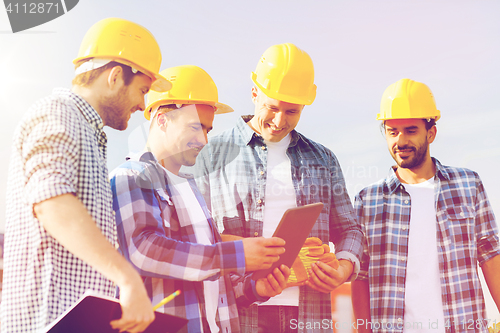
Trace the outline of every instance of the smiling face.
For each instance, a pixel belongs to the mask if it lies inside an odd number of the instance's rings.
[[[158,121],[163,129],[163,133],[161,139],[163,141],[162,148],[162,153],[160,158],[164,166],[173,173],[177,174],[181,166],[191,166],[195,164],[196,158],[201,150],[207,144],[207,135],[211,130],[214,117],[214,109],[212,106],[200,104],[186,105],[177,110],[173,111],[171,115],[167,113],[158,114]]]
[[[149,91],[152,82],[151,78],[141,73],[137,73],[134,77],[129,85],[125,85],[121,79],[120,85],[110,96],[106,96],[101,99],[100,105],[103,121],[105,125],[118,130],[126,130],[131,114],[138,110],[143,111],[145,108],[145,94]]]
[[[300,119],[301,112],[304,106],[305,105],[294,104],[281,101],[270,98],[253,86],[252,91],[252,99],[255,105],[255,115],[248,123],[254,131],[261,135],[265,140],[273,142],[279,142],[291,132],[297,125]]]
[[[427,130],[423,119],[394,119],[385,121],[385,135],[389,151],[399,167],[407,169],[416,169],[431,159],[428,148],[429,144],[433,142],[436,134],[436,129],[434,126]]]

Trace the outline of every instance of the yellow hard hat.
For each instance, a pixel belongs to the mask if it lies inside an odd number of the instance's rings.
[[[312,60],[308,54],[293,44],[288,43],[271,46],[265,51],[258,63],[255,72],[252,72],[251,78],[257,87],[267,96],[274,99],[290,103],[304,105],[308,105],[312,104],[316,96],[316,86],[314,83],[314,68]]]
[[[213,106],[216,108],[215,114],[219,114],[233,112],[233,109],[227,105],[218,102],[218,90],[213,80],[206,71],[197,66],[189,65],[183,65],[163,70],[160,74],[167,78],[173,85],[172,89],[166,92],[148,92],[146,111],[144,113],[145,118],[149,120],[153,111],[160,106],[170,104],[205,104]]]
[[[130,21],[118,18],[108,18],[95,23],[87,32],[81,44],[77,58],[73,60],[73,63],[78,66],[83,64],[94,58],[118,62],[129,66],[149,76],[153,81],[151,89],[158,91],[166,91],[171,88],[172,84],[159,74],[162,59],[160,48],[154,37],[148,30],[141,26]],[[95,66],[88,69],[99,67]]]
[[[436,107],[434,96],[428,86],[422,83],[405,78],[392,84],[384,91],[381,102],[380,111],[377,115],[377,120],[402,119],[434,119],[436,122],[440,117],[440,112]]]

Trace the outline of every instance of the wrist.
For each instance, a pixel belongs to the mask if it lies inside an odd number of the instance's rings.
[[[344,259],[340,259],[339,262],[339,270],[342,270],[343,275],[343,279],[342,283],[346,282],[352,274],[354,270],[354,265],[350,260]]]

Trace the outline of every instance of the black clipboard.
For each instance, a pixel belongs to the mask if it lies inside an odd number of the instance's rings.
[[[323,203],[319,202],[319,203],[310,204],[303,206],[289,209],[283,214],[282,218],[273,235],[274,236],[284,239],[286,243],[285,248],[285,254],[281,255],[279,260],[272,265],[271,268],[257,271],[252,274],[252,279],[256,280],[265,277],[274,270],[274,268],[278,267],[282,264],[291,267],[294,262],[317,219],[323,207]]]
[[[76,303],[62,314],[42,331],[39,333],[86,333],[90,332],[107,333],[115,333],[119,330],[113,330],[110,325],[110,321],[121,317],[121,308],[118,300],[111,297],[102,296],[92,292],[86,292]],[[187,319],[163,313],[155,312],[155,319],[143,333],[172,333],[176,332],[184,326],[188,321]]]

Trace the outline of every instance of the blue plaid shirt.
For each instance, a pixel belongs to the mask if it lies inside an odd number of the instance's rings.
[[[240,118],[235,127],[211,138],[198,157],[195,167],[196,181],[207,202],[211,202],[212,216],[224,233],[246,237],[255,237],[262,236],[267,168],[267,148],[261,136],[256,133]],[[335,156],[330,150],[319,144],[308,139],[294,130],[291,134],[291,141],[287,151],[292,167],[292,179],[296,194],[297,206],[323,201],[325,205],[309,236],[319,237],[325,243],[333,241],[338,259],[347,259],[354,263],[355,268],[354,279],[359,269],[359,263],[362,253],[362,234],[360,225],[356,222],[354,210],[348,196],[341,168]],[[315,291],[308,287],[300,287],[298,322],[324,328],[318,331],[324,332],[331,331],[331,302],[330,295]],[[240,321],[244,332],[256,332],[258,325],[258,307],[254,305],[247,308],[239,307]],[[249,279],[248,275],[242,279],[236,278],[234,282],[238,285]]]
[[[197,200],[193,205],[200,205],[212,230],[215,244],[211,245],[197,244],[194,228],[190,222],[182,219],[189,207],[174,207],[172,193],[165,170],[159,165],[152,153],[146,152],[130,158],[111,173],[111,186],[113,194],[113,207],[116,213],[117,232],[120,249],[126,258],[132,263],[142,276],[148,293],[154,305],[179,288],[182,294],[162,307],[158,311],[187,318],[189,322],[180,332],[202,332],[202,319],[206,315],[202,280],[219,280],[219,294],[217,323],[223,332],[240,332],[235,294],[228,273],[245,274],[245,261],[242,241],[230,242],[221,242],[220,236],[213,223],[203,198],[199,192],[193,179],[186,175]]]
[[[444,166],[433,158],[436,168],[436,189],[435,193],[437,229],[437,243],[439,258],[439,266],[446,332],[487,332],[485,304],[478,274],[477,267],[500,253],[500,247],[496,222],[482,183],[477,173],[466,169]],[[404,317],[405,282],[411,202],[411,199],[392,168],[388,177],[362,190],[356,197],[355,206],[359,221],[363,225],[367,240],[358,280],[369,280],[371,316],[372,323],[390,323],[394,330],[372,330],[376,332],[402,332]]]

